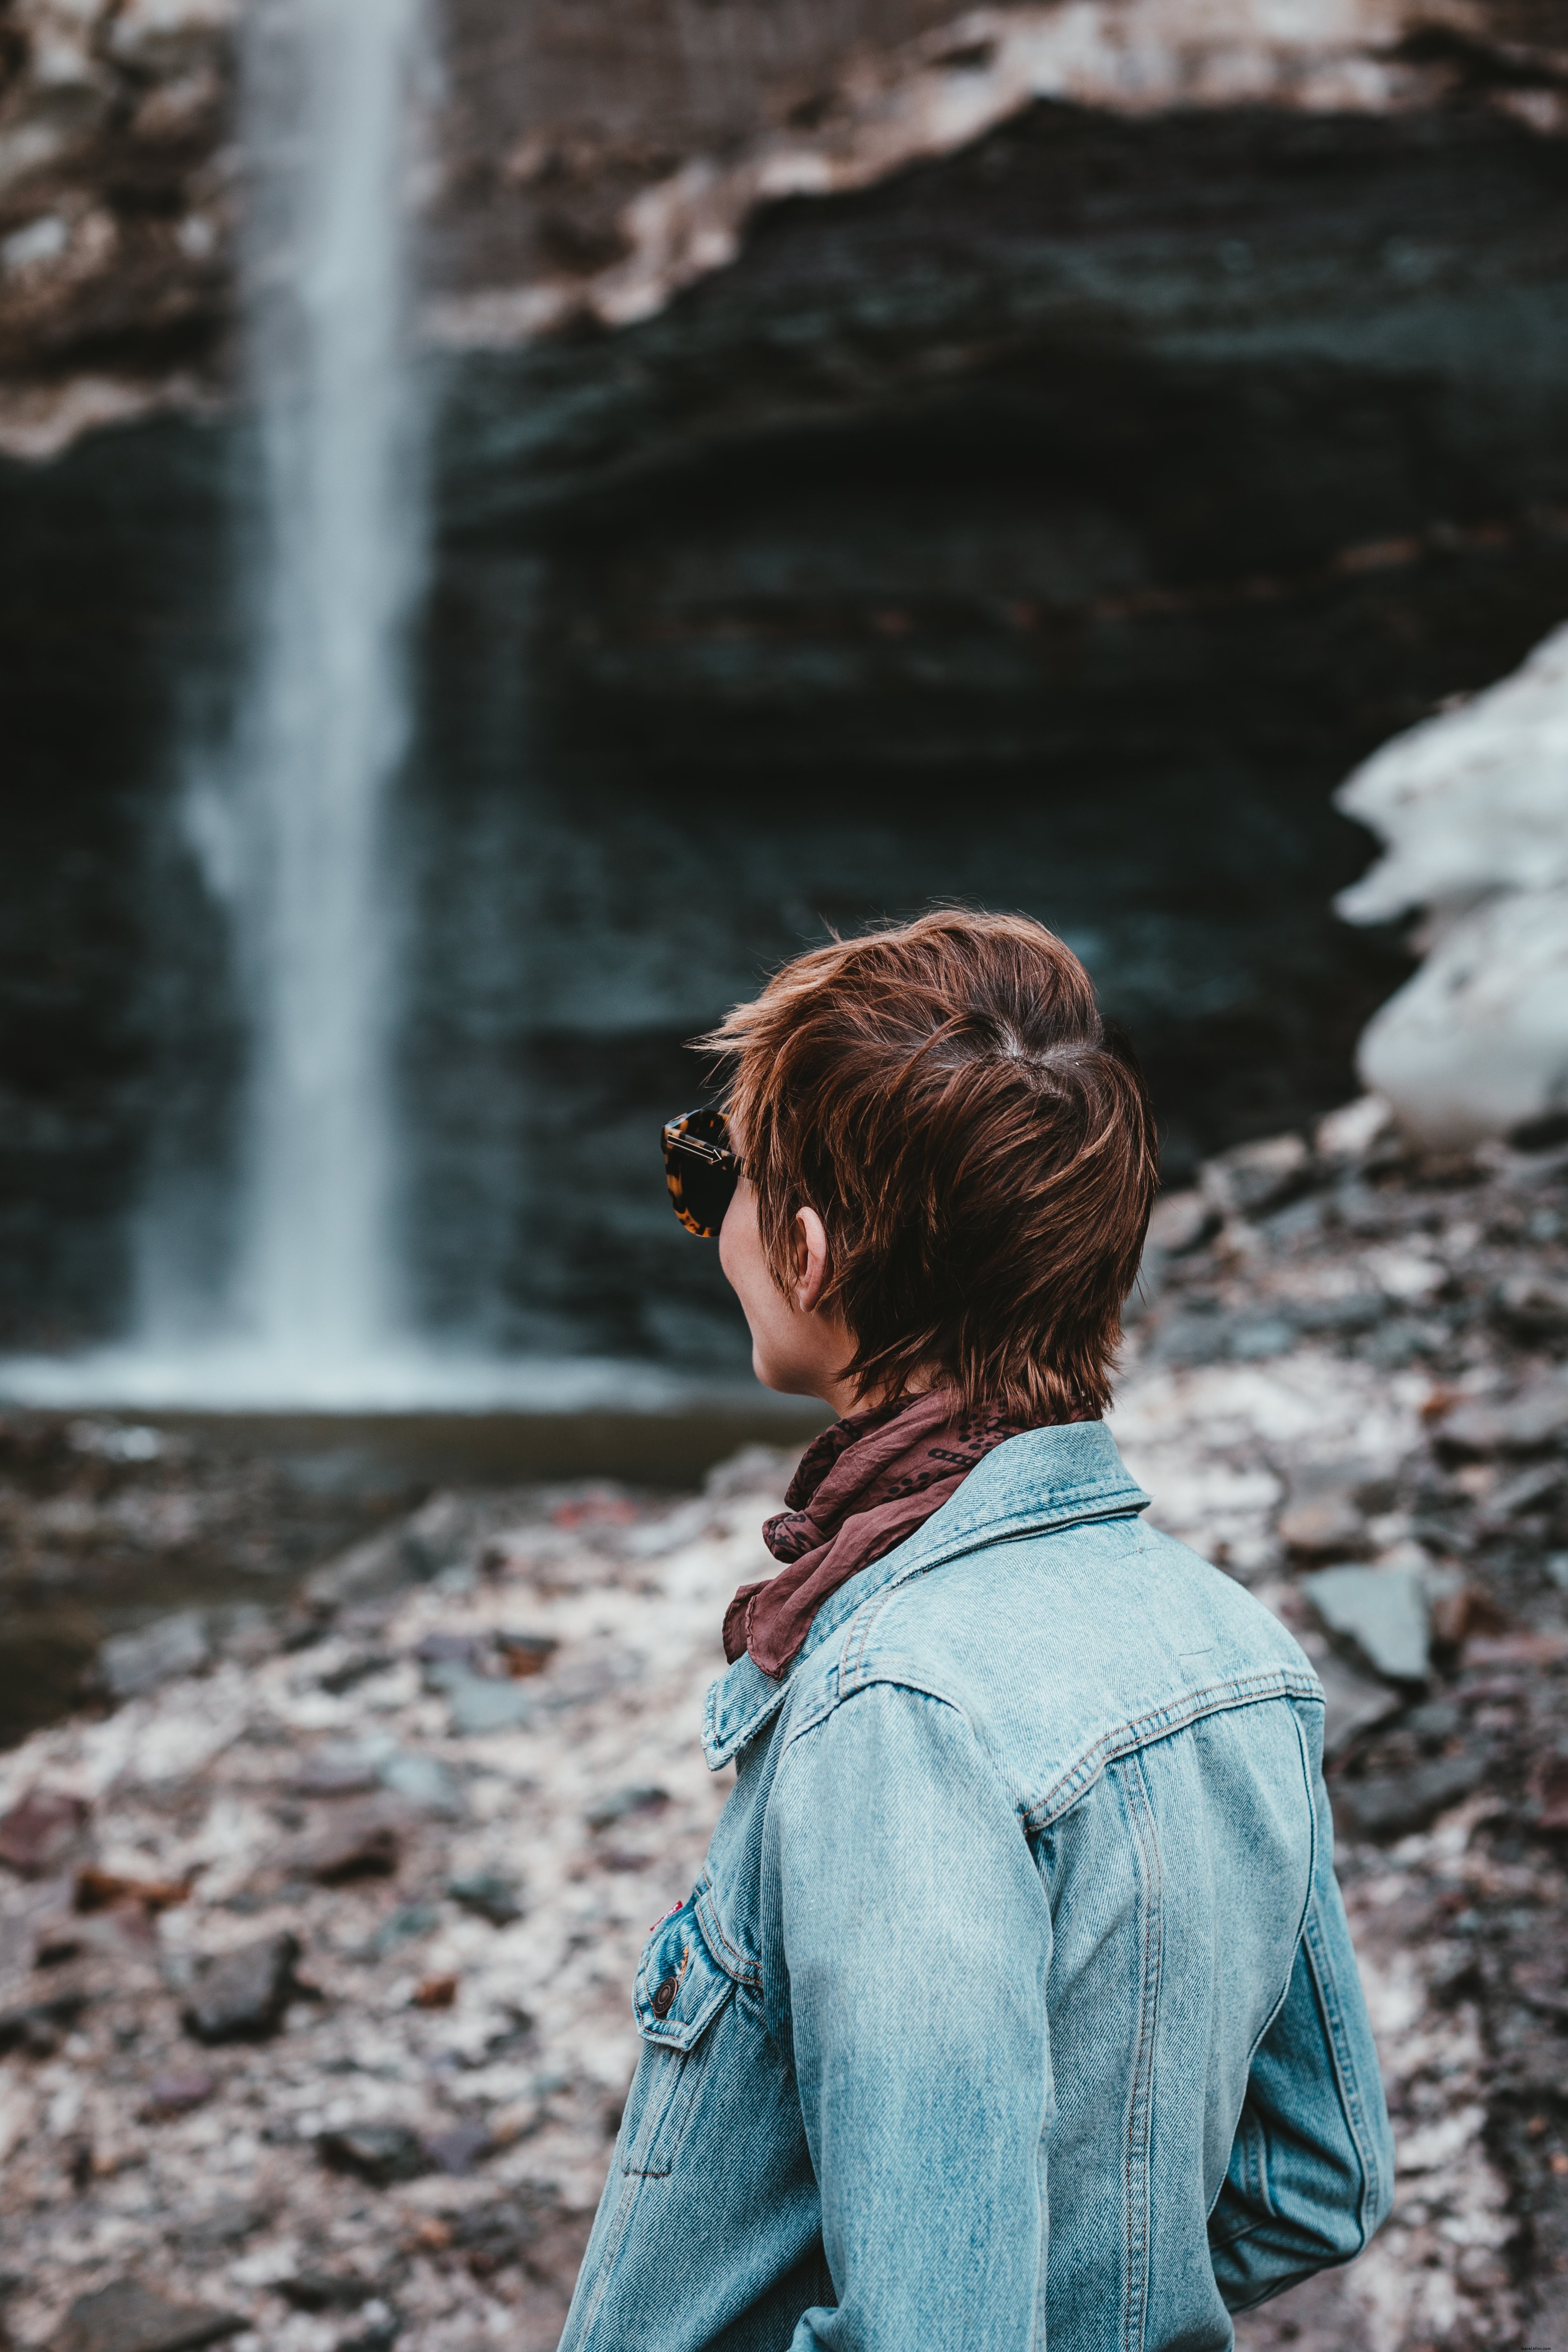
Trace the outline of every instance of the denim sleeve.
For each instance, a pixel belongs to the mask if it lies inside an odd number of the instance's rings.
[[[1015,1806],[962,1715],[944,1702],[902,1686],[873,1685],[851,1696],[791,1744],[769,1804],[770,1880],[777,1907],[772,1933],[837,2306],[807,2310],[795,2328],[791,2352],[1031,2352],[1043,2325],[1047,2221],[1044,2141],[1052,2103],[1045,1990],[1051,1947],[1049,1907]]]
[[[1361,2252],[1389,2212],[1393,2199],[1394,2147],[1374,2045],[1340,1890],[1332,1870],[1332,1831],[1327,1796],[1319,1780],[1318,1860],[1310,1899],[1284,2002],[1257,2050],[1227,2171],[1209,2223],[1211,2258],[1222,2297],[1232,2311],[1248,2310],[1319,2270],[1344,2263]]]

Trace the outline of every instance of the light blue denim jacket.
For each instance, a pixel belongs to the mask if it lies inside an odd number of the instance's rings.
[[[1128,1477],[1103,1423],[1031,1432],[994,1450],[912,1538],[833,1595],[782,1685],[743,1657],[712,1686],[704,1735],[709,1764],[739,1770],[696,1890],[652,1935],[634,1988],[642,2052],[561,2352],[1221,2352],[1233,2342],[1230,2316],[1363,2247],[1390,2206],[1393,2151],[1378,2069],[1331,1859],[1318,1680],[1289,1633],[1237,1584],[1138,1518],[1149,1500]]]

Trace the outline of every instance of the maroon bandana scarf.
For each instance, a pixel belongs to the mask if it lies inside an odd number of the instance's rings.
[[[731,1664],[747,1651],[764,1674],[780,1680],[803,1645],[818,1608],[840,1585],[902,1542],[952,1494],[980,1460],[997,1445],[1039,1423],[994,1408],[964,1414],[952,1391],[940,1390],[848,1415],[820,1434],[806,1450],[786,1492],[787,1510],[765,1522],[763,1532],[769,1549],[784,1566],[770,1578],[738,1589],[722,1625],[725,1655]]]

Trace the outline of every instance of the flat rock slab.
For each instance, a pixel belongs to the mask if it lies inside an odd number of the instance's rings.
[[[1417,1569],[1340,1565],[1303,1577],[1300,1584],[1327,1629],[1352,1642],[1369,1664],[1379,1674],[1395,1682],[1424,1682],[1428,1673],[1429,1605],[1425,1580]]]
[[[187,2028],[200,2040],[208,2043],[262,2037],[277,2029],[295,1990],[294,1969],[300,1948],[292,1934],[284,1932],[265,1937],[210,1961],[184,2012]]]
[[[496,1871],[456,1876],[447,1882],[447,1893],[451,1898],[500,1927],[509,1925],[525,1916],[518,1881]]]
[[[348,1809],[307,1843],[296,1860],[308,1875],[323,1885],[335,1885],[361,1876],[395,1874],[400,1859],[399,1826],[382,1808]]]
[[[1450,1451],[1467,1454],[1526,1454],[1568,1440],[1568,1380],[1546,1382],[1505,1402],[1479,1401],[1458,1406],[1446,1415],[1436,1431],[1439,1444]]]
[[[1340,1655],[1331,1654],[1313,1662],[1325,1694],[1324,1759],[1331,1761],[1361,1734],[1399,1713],[1404,1702],[1384,1682],[1362,1672]]]
[[[50,2344],[49,2352],[189,2352],[242,2331],[247,2324],[244,2317],[225,2312],[174,2304],[139,2281],[126,2278],[76,2301]]]
[[[449,1697],[452,1730],[457,1737],[474,1737],[521,1727],[529,1721],[533,1711],[530,1699],[510,1675],[504,1679],[481,1676],[455,1665],[441,1669],[441,1685]]]
[[[1341,1556],[1358,1548],[1365,1548],[1365,1522],[1349,1494],[1331,1493],[1293,1503],[1279,1514],[1278,1531],[1290,1551],[1316,1557]]]
[[[176,1677],[198,1670],[209,1661],[210,1646],[203,1617],[195,1611],[177,1612],[138,1630],[111,1637],[100,1647],[99,1669],[105,1687],[112,1698],[121,1701],[156,1688]]]
[[[349,2172],[378,2188],[414,2179],[432,2169],[432,2160],[415,2132],[396,2123],[366,2123],[321,2133],[317,2145],[323,2160],[335,2170]]]
[[[1470,1794],[1485,1776],[1486,1758],[1480,1753],[1439,1758],[1409,1772],[1357,1781],[1342,1780],[1335,1784],[1334,1804],[1342,1821],[1353,1832],[1374,1838],[1403,1836],[1424,1828],[1441,1811]]]

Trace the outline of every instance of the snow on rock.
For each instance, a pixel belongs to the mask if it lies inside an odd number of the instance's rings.
[[[1368,760],[1340,790],[1338,805],[1382,836],[1386,853],[1336,904],[1349,920],[1380,923],[1421,909],[1428,954],[1420,971],[1375,1016],[1362,1039],[1358,1063],[1366,1083],[1388,1100],[1409,1132],[1435,1147],[1462,1146],[1532,1123],[1568,1107],[1568,625],[1551,635],[1517,672],[1488,691],[1400,736]]]

